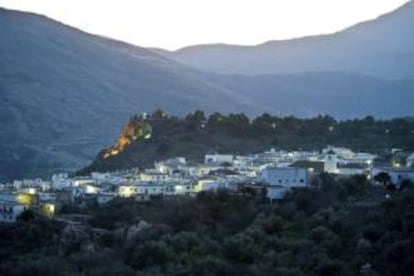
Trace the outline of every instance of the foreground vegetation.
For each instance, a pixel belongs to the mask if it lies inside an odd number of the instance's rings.
[[[131,167],[150,167],[157,161],[180,156],[196,161],[202,160],[204,154],[211,152],[242,154],[249,154],[268,150],[272,147],[289,150],[319,150],[329,144],[339,146],[348,147],[356,151],[369,151],[383,155],[389,152],[390,148],[400,148],[410,152],[414,151],[414,119],[404,118],[389,120],[377,120],[372,117],[342,121],[338,121],[329,116],[321,116],[306,119],[291,117],[281,117],[264,114],[252,119],[241,113],[225,115],[218,113],[214,113],[207,117],[201,110],[189,114],[184,118],[165,115],[160,109],[152,114],[148,120],[152,128],[152,139],[134,141],[120,154],[108,159],[104,158],[106,151],[102,151],[91,165],[78,173],[85,174],[95,171],[112,171],[118,169],[127,169]],[[138,115],[130,119],[136,120]]]
[[[414,269],[414,191],[410,184],[404,191],[393,191],[390,199],[385,200],[385,190],[381,187],[372,187],[363,176],[338,179],[323,173],[319,178],[313,181],[311,189],[298,189],[289,194],[284,200],[271,204],[260,195],[249,192],[234,194],[224,190],[216,193],[201,193],[194,198],[156,198],[149,202],[141,203],[130,200],[119,200],[106,207],[94,207],[88,211],[92,216],[87,227],[66,226],[54,221],[46,221],[39,218],[0,229],[2,238],[0,269],[0,275],[391,275],[409,275]],[[101,235],[93,236],[90,229],[100,228]]]

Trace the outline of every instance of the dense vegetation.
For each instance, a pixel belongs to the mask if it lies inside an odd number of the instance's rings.
[[[92,164],[80,172],[103,171],[128,168],[132,166],[139,167],[152,166],[154,162],[171,157],[184,156],[191,160],[201,160],[205,153],[212,152],[242,154],[247,154],[267,150],[273,147],[283,149],[301,149],[318,150],[329,144],[349,147],[354,150],[369,151],[380,153],[388,152],[390,148],[400,148],[410,151],[414,151],[414,118],[402,118],[390,120],[377,120],[372,117],[342,121],[338,121],[328,115],[305,119],[292,117],[279,117],[266,114],[250,119],[244,113],[224,115],[216,112],[207,117],[201,110],[189,114],[184,118],[165,115],[161,110],[157,110],[150,116],[149,121],[153,129],[153,137],[149,140],[133,142],[125,151],[118,155],[106,160],[102,158],[104,152],[101,152]]]
[[[14,226],[14,231],[2,228],[2,240],[0,268],[0,275],[336,275],[410,275],[414,268],[414,190],[409,184],[405,191],[392,191],[390,199],[385,200],[385,190],[381,187],[372,187],[363,176],[335,179],[329,175],[323,174],[312,182],[313,189],[296,189],[283,200],[271,204],[259,194],[234,194],[223,190],[216,193],[202,193],[193,198],[158,198],[146,203],[129,200],[119,200],[106,207],[95,207],[89,212],[92,216],[89,222],[91,226],[106,229],[101,236],[93,238],[87,228],[66,226],[64,229],[53,221],[47,222],[38,219],[30,222],[22,222]]]

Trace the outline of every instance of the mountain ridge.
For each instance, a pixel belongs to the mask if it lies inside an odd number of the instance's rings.
[[[414,44],[414,2],[410,1],[396,10],[368,21],[362,22],[334,33],[282,40],[268,41],[257,45],[207,44],[186,47],[171,52],[160,49],[152,49],[153,51],[182,63],[201,70],[225,74],[233,74],[256,75],[274,73],[290,73],[312,71],[350,71],[385,78],[403,79],[408,78],[414,78],[414,51],[408,46]]]
[[[393,16],[396,11],[407,8],[414,8],[414,0],[410,0],[395,10],[389,12],[378,16],[374,18],[360,22],[331,33],[316,34],[312,35],[307,35],[295,37],[287,39],[283,39],[267,40],[263,42],[255,44],[249,45],[244,45],[228,43],[206,43],[194,45],[185,46],[172,51],[157,47],[150,48],[148,49],[153,49],[162,50],[168,52],[178,52],[189,49],[193,48],[209,46],[231,46],[243,48],[253,48],[259,46],[263,46],[267,44],[278,43],[288,43],[303,40],[310,40],[321,37],[326,37],[344,32],[357,28],[361,25],[369,23],[374,23],[380,20],[388,17]]]

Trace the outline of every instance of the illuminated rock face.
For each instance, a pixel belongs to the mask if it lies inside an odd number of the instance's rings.
[[[132,117],[129,121],[127,125],[124,129],[121,135],[118,139],[115,145],[106,150],[103,155],[103,159],[107,159],[113,156],[117,155],[125,150],[125,148],[129,146],[133,141],[138,141],[144,139],[150,139],[152,135],[152,128],[150,124],[146,121],[141,118]]]

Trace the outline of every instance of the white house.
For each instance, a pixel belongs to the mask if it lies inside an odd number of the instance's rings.
[[[12,184],[12,186],[13,188],[18,190],[22,188],[23,186],[23,181],[21,180],[14,180]]]
[[[183,157],[175,157],[177,158],[170,159],[160,162],[156,162],[155,165],[155,169],[159,172],[165,174],[173,174],[174,171],[179,170],[180,165],[181,166],[185,166],[186,164],[186,159]]]
[[[370,153],[359,152],[355,153],[351,160],[348,161],[352,162],[359,163],[370,165],[372,165],[373,162],[376,157],[377,159],[377,155],[372,154]]]
[[[181,195],[186,195],[191,194],[195,192],[195,185],[194,185],[190,183],[178,183],[170,187],[171,188],[166,191],[166,194]],[[173,191],[173,193],[168,192],[170,191]]]
[[[195,189],[200,189],[200,191],[217,191],[218,189],[229,188],[228,182],[222,181],[212,181],[204,182],[206,181],[201,181],[201,184],[199,181],[198,184],[200,186],[196,186]]]
[[[138,188],[138,194],[149,195],[163,195],[166,191],[166,185],[164,184],[141,184],[137,186]]]
[[[335,151],[331,150],[330,150],[326,152],[325,151],[324,162],[324,171],[330,173],[338,173],[338,157]]]
[[[0,202],[0,222],[16,222],[17,219],[22,212],[28,209],[28,205],[21,205],[14,202]]]
[[[402,181],[407,180],[413,181],[414,183],[414,168],[405,168],[385,167],[373,167],[371,171],[371,179],[372,179],[377,175],[382,172],[388,173],[390,175],[391,181],[392,184],[396,185],[397,188],[401,185]]]
[[[38,190],[36,188],[32,187],[25,187],[27,188],[23,188],[19,190],[20,192],[29,194],[33,195],[37,194]]]
[[[218,170],[223,168],[222,166],[214,164],[203,164],[205,165],[187,166],[180,166],[179,168],[182,173],[187,176],[192,177],[202,177],[208,175],[210,172]]]
[[[40,202],[51,201],[56,201],[57,197],[57,194],[55,193],[38,193],[37,195],[38,199]]]
[[[118,188],[117,195],[121,197],[127,197],[125,198],[132,197],[138,195],[158,195],[171,194],[175,194],[174,186],[173,184],[161,183],[136,183],[132,184],[128,184],[120,185]]]
[[[90,178],[83,177],[81,178],[76,178],[72,180],[72,187],[79,187],[86,186],[88,184],[96,185],[96,181]]]
[[[363,163],[339,163],[338,165],[337,174],[342,175],[348,175],[365,174],[369,174],[370,170],[370,167]]]
[[[25,196],[20,197],[19,194],[7,193],[1,193],[0,196],[0,222],[5,222],[12,223],[16,221],[18,217],[21,213],[29,208],[29,204],[24,202],[26,201],[21,198],[27,199],[26,198]]]
[[[352,159],[354,156],[354,152],[351,150],[347,148],[342,147],[338,147],[328,146],[328,147],[322,150],[323,155],[324,154],[326,154],[331,151],[332,151],[337,154],[338,157],[342,159]]]
[[[111,178],[111,174],[109,173],[92,172],[91,175],[91,179],[92,179],[98,183],[109,182]]]
[[[287,167],[283,168],[273,167],[268,167],[261,172],[259,179],[262,181],[271,185],[283,186],[284,187],[307,187],[309,180],[309,173],[307,169],[301,168]]]
[[[155,170],[146,170],[145,172],[140,174],[140,180],[143,181],[154,182],[167,181],[171,179],[167,173],[161,173]]]
[[[406,162],[406,166],[410,168],[410,167],[414,167],[414,153],[413,153],[407,157]]]
[[[209,190],[213,190],[219,186],[219,181],[217,178],[213,177],[201,177],[196,180],[194,187],[194,192],[199,192]]]
[[[97,186],[92,184],[87,184],[83,186],[85,194],[97,194],[99,193],[101,189]]]
[[[60,174],[54,174],[52,177],[52,188],[59,190],[69,187],[70,187],[71,183],[71,179],[69,178],[67,173],[62,173]]]
[[[219,164],[228,163],[232,164],[233,162],[234,157],[233,155],[225,154],[209,154],[205,155],[205,164]]]
[[[49,191],[52,187],[52,183],[49,181],[42,181],[39,188],[40,188],[40,190],[44,192]]]
[[[118,187],[117,194],[118,196],[128,198],[137,195],[139,191],[137,186],[129,184],[124,184],[119,186]]]

